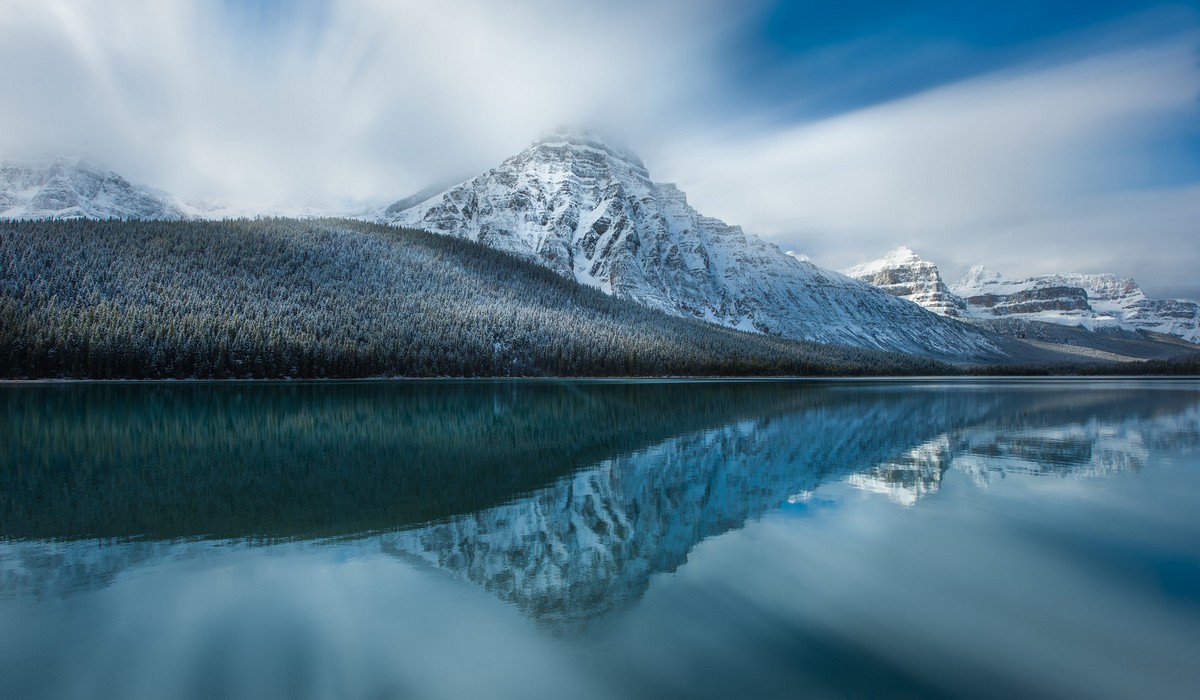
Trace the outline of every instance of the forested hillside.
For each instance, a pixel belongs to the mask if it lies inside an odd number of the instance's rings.
[[[11,378],[223,378],[425,376],[839,375],[937,373],[947,368],[932,361],[900,355],[785,340],[673,317],[569,281],[549,270],[468,241],[349,220],[262,219],[225,221],[33,221],[0,223],[0,376]]]

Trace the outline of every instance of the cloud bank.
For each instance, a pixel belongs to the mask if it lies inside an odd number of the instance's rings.
[[[188,197],[240,200],[249,205],[286,203],[325,207],[405,195],[451,173],[469,173],[493,165],[557,123],[587,123],[637,135],[645,125],[665,125],[707,82],[705,49],[736,24],[713,21],[714,3],[564,3],[542,0],[514,3],[460,0],[265,3],[135,0],[125,2],[0,0],[0,83],[5,105],[0,111],[0,157],[83,152],[107,166]]]
[[[690,147],[672,162],[672,176],[684,181],[694,203],[703,210],[739,223],[838,269],[874,258],[903,243],[941,264],[951,281],[971,264],[982,263],[1013,276],[1059,271],[1116,271],[1137,276],[1151,286],[1185,288],[1193,281],[1200,228],[1200,182],[1153,185],[1160,166],[1150,149],[1165,130],[1200,121],[1200,72],[1191,43],[1181,41],[1167,45],[1123,50],[1061,64],[1006,71],[963,81],[910,97],[812,123],[750,133],[743,138],[707,139],[714,148]]]
[[[674,1],[590,3],[543,0],[497,3],[480,0],[257,0],[41,0],[0,0],[0,159],[76,154],[189,200],[229,203],[247,210],[275,207],[352,211],[493,166],[545,130],[561,123],[587,124],[608,131],[641,152],[655,178],[677,181],[698,207],[836,269],[863,262],[903,243],[939,263],[950,280],[977,262],[1014,276],[1054,271],[1112,271],[1135,276],[1154,294],[1200,296],[1195,239],[1200,235],[1200,15],[1173,13],[1171,32],[1117,31],[1122,40],[1094,41],[1085,34],[1014,53],[1008,67],[900,96],[885,92],[850,111],[826,110],[820,120],[794,115],[790,106],[811,102],[814,77],[825,73],[830,84],[870,84],[856,66],[839,68],[835,57],[865,44],[887,61],[870,69],[881,75],[917,71],[929,61],[907,60],[947,45],[904,39],[901,29],[782,57],[789,65],[748,64],[746,46],[766,45],[763,23],[773,4]],[[758,82],[775,90],[741,90],[747,69],[777,72]]]

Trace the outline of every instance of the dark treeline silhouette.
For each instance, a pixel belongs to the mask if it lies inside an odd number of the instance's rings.
[[[1083,376],[1140,376],[1189,377],[1200,376],[1200,352],[1194,352],[1178,358],[1127,362],[1110,362],[1096,361],[1088,363],[1030,364],[986,365],[957,370],[961,373],[980,376]]]
[[[904,375],[950,373],[948,366],[921,358],[751,334],[664,314],[572,282],[536,265],[468,241],[349,220],[258,219],[219,221],[37,221],[0,223],[0,376],[8,378],[344,378],[386,376],[573,376]]]

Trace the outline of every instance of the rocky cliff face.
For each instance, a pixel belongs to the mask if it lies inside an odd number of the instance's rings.
[[[1156,332],[1176,336],[1193,343],[1200,343],[1200,304],[1186,300],[1150,300],[1133,279],[1110,274],[1057,274],[1010,280],[995,272],[978,265],[950,289],[965,299],[971,315],[982,317],[1018,316],[1028,319],[1083,326],[1093,330],[1108,327],[1116,327]]]
[[[997,294],[987,293],[970,296],[965,299],[966,305],[989,312],[994,316],[1034,315],[1046,312],[1057,312],[1067,314],[1078,314],[1081,318],[1090,317],[1091,309],[1086,291],[1080,288],[1055,286],[1022,290],[1009,294]]]
[[[1082,327],[1091,330],[1150,331],[1178,337],[1193,343],[1200,343],[1200,304],[1187,300],[1149,300],[1134,280],[1111,274],[1053,274],[1014,280],[983,266],[975,266],[960,280],[951,285],[944,284],[936,265],[923,259],[907,248],[901,247],[880,259],[848,269],[844,274],[876,286],[891,295],[911,301],[941,315],[969,319],[1032,321]]]
[[[845,270],[847,276],[872,284],[893,296],[909,300],[943,316],[957,317],[964,315],[965,307],[962,299],[951,292],[944,282],[936,265],[922,259],[914,252],[906,247],[900,247],[879,260]]]
[[[188,218],[187,212],[167,193],[131,183],[116,173],[103,170],[83,161],[57,159],[52,162],[36,165],[8,162],[0,163],[0,219],[60,219],[67,218],[176,220]]]
[[[470,239],[535,261],[562,275],[676,315],[696,318],[748,331],[778,334],[786,337],[955,358],[996,356],[997,350],[983,333],[891,298],[870,286],[786,255],[775,246],[693,209],[676,185],[652,182],[644,164],[635,155],[607,144],[589,132],[555,132],[495,168],[408,208],[387,207],[375,216],[384,222]]]

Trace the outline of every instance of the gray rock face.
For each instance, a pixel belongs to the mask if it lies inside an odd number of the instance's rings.
[[[1111,274],[1055,274],[1012,280],[983,266],[973,267],[964,278],[949,286],[944,283],[935,264],[924,260],[907,248],[901,247],[878,260],[848,269],[844,274],[869,283],[894,296],[911,301],[941,315],[992,322],[1003,319],[1076,326],[1095,331],[1147,331],[1175,336],[1193,343],[1200,343],[1200,304],[1186,300],[1149,300],[1134,280]]]
[[[131,183],[116,173],[102,170],[85,162],[59,159],[46,164],[34,165],[8,162],[0,163],[0,219],[23,219],[106,218],[174,220],[188,218],[186,212],[167,193]]]
[[[1135,302],[1126,307],[1125,320],[1133,326],[1147,330],[1178,336],[1193,343],[1200,343],[1200,303],[1188,300],[1154,300],[1144,299]]]
[[[376,215],[376,220],[472,240],[530,259],[564,276],[675,315],[696,318],[748,331],[776,334],[792,338],[954,358],[998,358],[1000,353],[983,332],[895,299],[868,285],[786,255],[773,245],[693,209],[676,185],[652,182],[644,164],[634,155],[608,145],[589,132],[557,132],[545,137],[493,169],[406,209],[385,208]]]
[[[965,305],[962,299],[951,292],[944,282],[936,265],[922,259],[907,247],[899,247],[880,260],[843,271],[847,276],[872,284],[893,296],[909,300],[943,316],[958,317],[965,314]]]
[[[1082,326],[1089,329],[1122,328],[1173,335],[1193,343],[1200,343],[1200,304],[1187,300],[1150,300],[1133,279],[1110,274],[1084,274],[1070,273],[1038,276],[1020,280],[1008,280],[998,273],[977,266],[951,288],[965,298],[971,315],[983,318],[1012,316],[1033,320]]]
[[[1021,290],[1008,295],[998,294],[986,294],[968,297],[965,301],[969,306],[987,309],[995,316],[1005,316],[1017,314],[1035,314],[1047,311],[1069,311],[1085,312],[1090,310],[1087,293],[1084,289],[1075,287],[1059,287],[1055,286]]]

